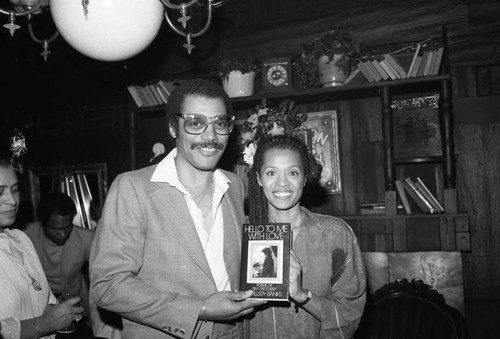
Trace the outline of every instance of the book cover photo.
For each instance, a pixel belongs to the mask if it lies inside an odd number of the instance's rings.
[[[240,291],[252,290],[254,294],[249,298],[272,301],[288,301],[289,297],[289,274],[290,254],[291,232],[290,223],[251,224],[246,222],[243,226]]]

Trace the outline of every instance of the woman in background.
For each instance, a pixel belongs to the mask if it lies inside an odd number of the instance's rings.
[[[366,278],[364,265],[360,249],[353,231],[346,222],[336,217],[313,213],[299,204],[306,183],[317,181],[321,173],[320,167],[301,140],[291,136],[281,135],[262,140],[258,145],[249,179],[250,205],[249,223],[283,222],[291,224],[293,239],[290,261],[290,303],[269,303],[256,310],[254,317],[250,321],[250,338],[274,338],[351,338],[359,325],[365,303]]]
[[[11,157],[0,152],[0,338],[9,339],[40,338],[70,325],[72,321],[80,318],[84,308],[74,305],[79,302],[79,296],[58,304],[55,297],[51,292],[39,259],[31,242],[24,232],[17,229],[9,229],[15,222],[19,206],[20,195],[18,177],[11,165]]]

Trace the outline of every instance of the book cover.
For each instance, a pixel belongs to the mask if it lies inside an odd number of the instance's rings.
[[[438,200],[431,192],[425,184],[421,179],[422,178],[418,177],[417,176],[415,184],[425,195],[435,208],[439,214],[445,211],[444,208]]]
[[[159,105],[163,103],[163,101],[161,97],[155,87],[155,84],[148,84],[147,86],[150,92],[153,96],[157,105]]]
[[[398,79],[398,75],[396,74],[395,70],[393,70],[385,59],[379,61],[380,64],[388,74],[392,80],[396,80]]]
[[[250,298],[273,301],[288,301],[289,297],[289,273],[291,238],[291,228],[289,223],[279,223],[257,224],[243,223],[241,268],[240,291],[252,290],[253,294]]]
[[[346,79],[344,82],[345,85],[356,85],[361,84],[367,80],[363,73],[361,72],[359,68],[356,68]]]
[[[418,44],[415,50],[415,52],[410,66],[407,73],[407,78],[410,78],[412,73],[414,70],[416,63],[416,61],[419,55],[422,44]]]
[[[369,82],[374,82],[375,80],[372,75],[363,63],[363,62],[360,61],[358,64],[358,67],[363,74]]]
[[[403,79],[407,77],[407,73],[403,67],[395,57],[389,54],[385,54],[384,56],[385,58],[389,63],[398,73],[400,78]]]
[[[445,48],[441,47],[437,50],[436,54],[436,58],[435,62],[431,75],[438,75],[439,73],[443,57],[444,49]]]
[[[422,55],[418,55],[413,69],[410,75],[408,76],[411,78],[415,78],[417,75],[417,73],[421,64],[422,60]]]
[[[412,212],[411,207],[409,203],[408,198],[405,192],[402,181],[400,179],[396,179],[398,180],[395,180],[396,189],[400,199],[405,211],[408,215],[412,214]]]
[[[168,95],[169,96],[176,87],[176,85],[172,82],[168,82],[163,80],[159,80],[158,84],[163,88]]]
[[[374,79],[375,82],[381,81],[382,79],[382,77],[374,66],[370,60],[366,60],[368,61],[364,61],[363,63]]]
[[[139,96],[137,90],[134,85],[129,85],[128,84],[127,89],[134,101],[137,107],[142,107],[143,105]]]
[[[436,212],[436,210],[432,205],[426,198],[422,193],[416,186],[412,179],[409,177],[405,179],[405,182],[409,187],[414,194],[409,193],[415,201],[419,206],[420,209],[426,213],[430,213],[432,214]],[[407,187],[406,185],[403,186]]]
[[[429,57],[429,52],[431,51],[424,51],[424,54],[423,54],[421,63],[416,75],[416,77],[422,77],[424,74],[424,70],[427,63],[427,61]]]
[[[164,92],[160,85],[158,84],[153,84],[154,88],[158,94],[161,100],[162,105],[163,104],[166,104],[168,100],[168,96],[164,94]]]
[[[376,59],[375,59],[371,61],[371,62],[384,81],[390,79],[390,77],[384,69]]]
[[[429,73],[429,72],[431,68],[432,63],[434,56],[434,51],[430,50],[432,51],[429,51],[428,58],[427,58],[423,73],[423,77],[431,75]]]

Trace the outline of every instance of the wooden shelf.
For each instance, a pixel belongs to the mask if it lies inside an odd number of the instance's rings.
[[[393,94],[433,92],[439,91],[441,82],[450,80],[449,75],[438,75],[440,76],[425,77],[390,81],[386,81],[350,86],[342,86],[305,90],[299,90],[272,92],[260,92],[252,96],[230,98],[235,109],[245,109],[252,108],[261,102],[262,98],[270,100],[275,100],[291,99],[302,104],[322,101],[358,99],[363,98],[380,96],[381,90],[384,88],[390,89]]]
[[[362,251],[370,252],[441,251],[470,251],[470,237],[469,218],[467,214],[455,213],[457,214],[441,214],[385,215],[340,216],[347,221],[354,231],[361,244]]]

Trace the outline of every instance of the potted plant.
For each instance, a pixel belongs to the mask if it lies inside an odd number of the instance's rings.
[[[254,81],[256,75],[260,73],[261,69],[261,63],[258,61],[250,59],[246,57],[233,57],[226,55],[224,55],[219,62],[215,71],[216,76],[220,79],[225,90],[229,97],[249,96],[253,95]]]
[[[315,88],[321,85],[325,87],[339,85],[343,84],[342,76],[348,76],[350,72],[351,66],[359,60],[361,53],[361,47],[353,42],[349,34],[343,31],[334,30],[325,33],[321,36],[315,38],[303,44],[300,53],[294,56],[292,62],[292,67],[295,71],[302,88],[307,89]],[[342,73],[338,75],[328,76],[324,74],[328,69]],[[321,76],[329,78],[321,80]]]

